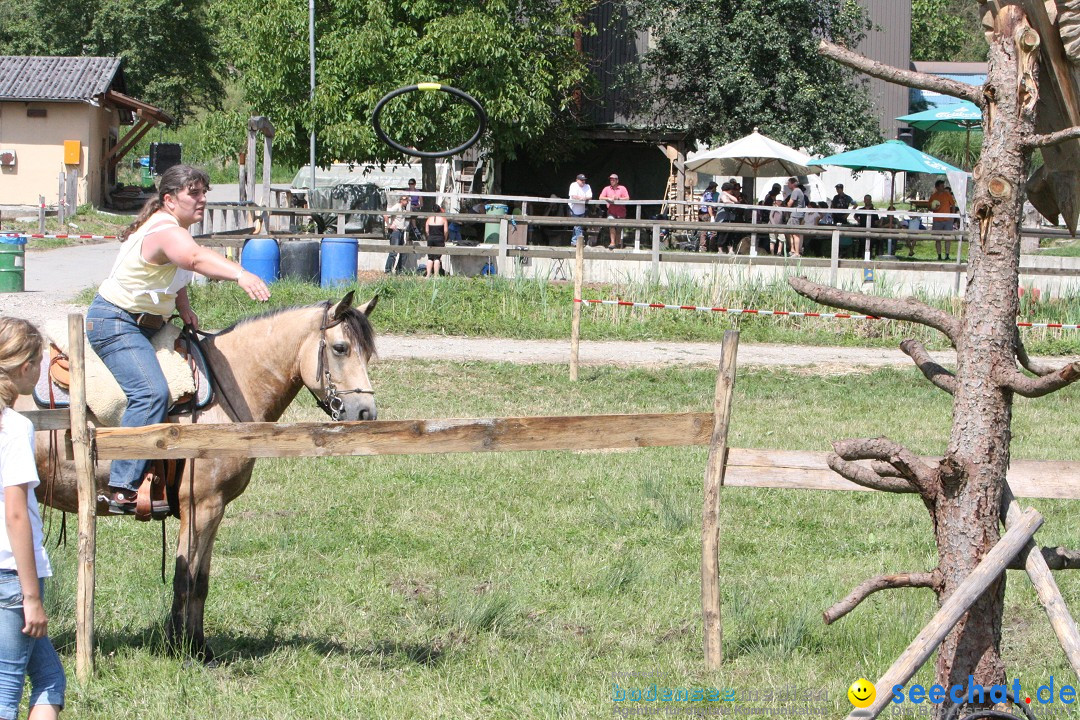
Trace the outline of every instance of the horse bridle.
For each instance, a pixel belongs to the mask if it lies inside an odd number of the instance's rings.
[[[374,396],[376,392],[372,389],[356,388],[345,390],[338,390],[329,370],[329,365],[326,354],[327,350],[326,331],[342,323],[345,317],[329,322],[329,311],[331,306],[328,300],[325,306],[320,329],[320,335],[317,373],[323,395],[323,399],[309,387],[309,391],[315,399],[318,406],[335,421],[340,421],[344,414],[344,402],[341,397],[351,394],[368,394]]]

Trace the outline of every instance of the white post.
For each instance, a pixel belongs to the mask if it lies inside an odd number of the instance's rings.
[[[634,247],[635,251],[640,251],[640,238],[641,234],[640,225],[634,230]],[[642,217],[642,207],[640,203],[636,207],[636,218],[639,222]]]
[[[830,273],[830,285],[838,287],[838,271],[840,244],[840,231],[838,228],[833,230],[831,238]]]
[[[508,277],[510,273],[510,264],[508,260],[508,239],[509,223],[505,216],[499,222],[497,266],[499,274]]]
[[[660,247],[661,229],[659,224],[653,226],[652,231],[652,239],[651,258],[653,281],[658,283],[660,275]]]

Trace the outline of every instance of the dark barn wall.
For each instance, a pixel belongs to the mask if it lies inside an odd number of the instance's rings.
[[[569,186],[579,172],[585,172],[596,197],[608,182],[607,178],[613,172],[619,175],[621,183],[626,186],[632,199],[662,199],[670,170],[669,161],[656,145],[638,142],[596,141],[591,147],[578,156],[557,164],[546,162],[533,162],[525,153],[520,153],[517,159],[503,164],[502,187],[505,194],[566,197]],[[660,211],[658,207],[643,209],[644,217]]]

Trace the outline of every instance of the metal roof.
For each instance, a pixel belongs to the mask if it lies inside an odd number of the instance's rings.
[[[115,89],[123,91],[123,76],[120,72],[121,58],[117,57],[0,56],[0,100],[11,101],[25,101],[40,100],[74,102],[90,102],[99,98],[117,82]]]

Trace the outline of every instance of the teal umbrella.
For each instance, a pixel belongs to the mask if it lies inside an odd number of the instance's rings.
[[[891,172],[894,187],[896,172],[907,172],[937,174],[943,174],[948,171],[962,172],[948,163],[913,148],[900,140],[892,140],[881,144],[846,152],[812,161],[807,164],[824,166],[829,165],[847,168],[858,172],[870,170]],[[892,187],[890,197],[890,201],[894,192]]]
[[[970,145],[970,130],[982,128],[982,110],[972,103],[967,101],[956,103],[895,118],[918,129],[935,132],[966,132],[964,158],[964,166],[969,165]]]

